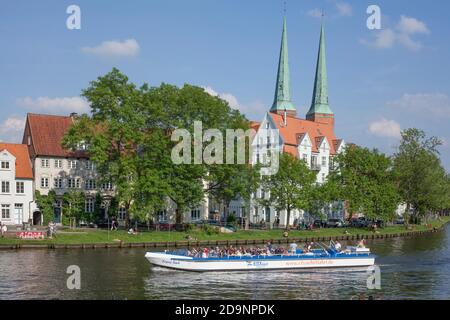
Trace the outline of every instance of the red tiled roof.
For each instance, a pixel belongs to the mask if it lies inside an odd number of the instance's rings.
[[[87,156],[85,152],[81,151],[77,151],[75,152],[63,149],[61,145],[62,140],[65,134],[73,123],[73,119],[69,116],[59,116],[51,115],[31,114],[27,114],[27,121],[29,125],[34,149],[36,156],[74,157],[77,158],[82,158]]]
[[[298,158],[298,151],[297,147],[290,145],[284,145],[284,149],[283,151],[284,153],[288,153],[297,158]]]
[[[270,115],[279,130],[280,134],[286,145],[294,147],[298,146],[299,142],[298,139],[301,134],[308,133],[309,136],[313,144],[312,149],[313,152],[318,152],[318,146],[322,141],[322,137],[326,138],[330,147],[330,154],[336,154],[335,144],[332,142],[337,140],[333,130],[333,126],[329,124],[320,123],[288,116],[286,120],[287,125],[285,127],[283,116],[278,114],[270,113]],[[295,155],[297,156],[297,151],[295,151]],[[288,148],[289,151],[292,148]]]
[[[250,125],[251,129],[254,129],[255,131],[259,131],[258,130],[260,126],[260,122],[252,121],[251,120]]]
[[[6,150],[13,155],[16,159],[15,165],[16,171],[16,178],[27,179],[33,179],[33,176],[29,154],[27,145],[22,144],[18,144],[0,143],[0,152]]]

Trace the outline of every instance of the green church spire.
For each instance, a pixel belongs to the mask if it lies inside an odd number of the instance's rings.
[[[290,74],[289,70],[288,51],[288,45],[286,23],[286,18],[284,18],[282,38],[278,70],[276,86],[274,102],[270,112],[277,112],[290,111],[290,113],[295,113],[296,109],[291,101]]]
[[[306,116],[309,116],[315,113],[322,114],[333,114],[333,113],[329,106],[328,95],[327,73],[326,62],[325,37],[323,23],[321,27],[320,42],[318,54],[316,71],[313,96],[311,107]]]

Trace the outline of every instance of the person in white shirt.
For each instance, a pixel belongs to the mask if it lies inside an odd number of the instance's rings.
[[[340,243],[341,242],[336,242],[335,247],[336,251],[339,251],[337,252],[341,251],[342,247]]]
[[[296,254],[297,250],[297,244],[295,243],[291,243],[290,246],[290,250],[292,254]]]
[[[0,222],[0,227],[1,235],[2,239],[7,231],[7,227],[4,223],[3,226]]]

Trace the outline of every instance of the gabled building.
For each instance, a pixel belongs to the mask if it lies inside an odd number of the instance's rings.
[[[86,194],[85,211],[92,214],[97,204],[95,199],[98,192],[100,192],[103,202],[100,215],[106,218],[108,216],[117,218],[119,224],[124,225],[127,218],[126,209],[119,207],[118,212],[107,212],[104,204],[114,196],[114,186],[110,183],[99,184],[98,177],[94,163],[89,160],[86,146],[80,145],[78,150],[74,151],[64,149],[61,145],[64,136],[76,120],[77,115],[63,116],[35,114],[28,113],[23,139],[24,146],[28,148],[29,157],[34,177],[34,189],[43,195],[47,195],[50,190],[54,190],[57,196],[54,211],[54,219],[55,223],[61,223],[63,214],[62,201],[63,195],[72,190],[82,191]],[[188,210],[184,213],[184,221],[191,222],[208,219],[208,200],[206,196],[204,201],[199,207]],[[155,213],[155,222],[168,223],[175,223],[176,205],[167,198],[167,207]]]
[[[253,141],[253,163],[266,163],[269,154],[275,152],[285,152],[305,161],[311,170],[317,172],[317,183],[324,183],[331,170],[334,170],[333,158],[345,149],[345,141],[337,138],[334,131],[335,123],[334,114],[329,105],[326,61],[325,34],[323,25],[321,26],[319,46],[313,92],[311,105],[304,119],[297,117],[297,109],[293,104],[291,98],[291,88],[288,55],[288,47],[286,19],[284,19],[283,26],[282,39],[274,99],[272,106],[261,122],[252,122],[252,126],[257,132]],[[254,205],[250,208],[251,214],[251,223],[258,223],[262,221],[272,224],[278,217],[281,225],[291,224],[295,221],[299,222],[307,218],[307,212],[296,212],[291,215],[291,221],[286,221],[286,214],[282,212],[277,212],[271,207],[262,208],[254,200]],[[342,204],[337,204],[324,209],[331,217],[342,217],[344,213]],[[256,197],[269,197],[263,190],[258,190]],[[272,132],[279,132],[274,136]]]
[[[27,146],[22,144],[18,144],[0,143],[0,181],[1,185],[0,200],[0,220],[2,224],[11,225],[22,225],[22,223],[28,223],[33,221],[33,213],[36,208],[33,199],[33,175],[30,161]],[[39,219],[39,215],[34,218]]]
[[[113,185],[106,183],[97,187],[97,174],[95,170],[94,164],[90,161],[86,152],[86,146],[80,145],[79,150],[75,151],[66,150],[62,148],[61,143],[64,136],[76,119],[76,114],[65,116],[34,114],[29,113],[27,116],[23,139],[23,143],[28,149],[29,157],[34,177],[34,189],[43,195],[47,195],[50,190],[54,190],[57,196],[54,212],[54,221],[60,224],[62,216],[62,196],[67,192],[71,190],[83,190],[86,195],[85,212],[94,212],[95,206],[95,196],[99,188],[102,192],[102,196],[106,198],[111,197],[113,190]],[[117,214],[119,219],[125,220],[125,213],[122,209]]]

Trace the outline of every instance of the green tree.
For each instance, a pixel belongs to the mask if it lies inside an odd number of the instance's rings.
[[[164,205],[167,198],[171,199],[176,205],[177,222],[182,222],[183,212],[188,209],[199,205],[204,200],[204,193],[207,189],[205,182],[214,165],[202,163],[194,164],[176,164],[172,162],[170,151],[179,141],[172,141],[171,136],[174,130],[179,128],[194,132],[194,121],[200,121],[204,129],[214,128],[223,133],[228,129],[248,127],[248,123],[238,111],[234,110],[224,101],[207,93],[201,88],[185,84],[182,88],[165,84],[158,87],[150,87],[146,84],[139,88],[129,82],[128,78],[117,69],[116,69],[92,82],[82,94],[91,105],[91,115],[81,115],[63,139],[63,147],[74,149],[81,142],[87,143],[89,156],[95,164],[100,176],[100,180],[114,183],[116,200],[135,218],[146,219]],[[194,155],[194,148],[190,148],[189,154]]]
[[[88,217],[85,208],[85,200],[86,198],[84,192],[76,190],[70,190],[63,195],[63,220],[64,224],[68,223],[71,228],[76,228],[77,224],[77,221],[84,220],[88,221],[90,217]]]
[[[380,219],[386,221],[392,220],[400,201],[393,174],[391,159],[375,150],[371,150],[355,146],[350,146],[345,152],[337,156],[335,160],[338,165],[338,170],[331,173],[328,179],[330,186],[328,187],[336,198],[335,200],[346,200],[349,205],[349,210],[351,214],[358,213],[362,213],[369,219]]]
[[[84,90],[82,94],[89,102],[91,106],[91,116],[83,115],[78,118],[66,135],[63,141],[63,147],[74,149],[81,141],[87,144],[90,158],[95,164],[101,181],[113,183],[115,190],[115,196],[120,205],[124,207],[128,213],[138,213],[138,206],[146,207],[155,199],[148,197],[143,197],[144,187],[152,183],[164,184],[166,180],[152,177],[150,173],[155,172],[147,162],[147,157],[139,156],[137,147],[143,145],[144,139],[155,137],[147,132],[147,126],[150,121],[159,117],[155,110],[151,112],[144,113],[144,92],[147,87],[138,89],[135,85],[129,82],[127,77],[118,70],[114,68],[111,72],[90,83],[90,87]],[[152,139],[153,146],[157,147],[158,139]],[[142,181],[147,183],[142,185]]]
[[[261,187],[265,191],[270,193],[269,199],[261,199],[260,203],[265,206],[273,206],[278,212],[286,210],[287,216],[286,230],[290,228],[290,217],[293,210],[303,210],[307,209],[311,202],[313,187],[316,180],[316,174],[308,168],[304,161],[298,159],[289,154],[285,153],[280,155],[279,164],[279,169],[277,174],[263,177]]]
[[[56,200],[56,194],[54,190],[50,190],[47,195],[41,195],[39,191],[35,191],[35,197],[37,205],[43,217],[43,224],[46,224],[54,220],[54,208]]]
[[[444,205],[447,196],[445,190],[446,178],[446,174],[440,163],[438,148],[442,143],[437,137],[427,137],[424,131],[416,129],[408,129],[402,132],[402,140],[394,157],[394,168],[398,184],[398,188],[403,201],[407,206],[405,221],[409,220],[408,214],[412,210],[412,220],[417,221],[424,217],[431,211],[437,211]]]

